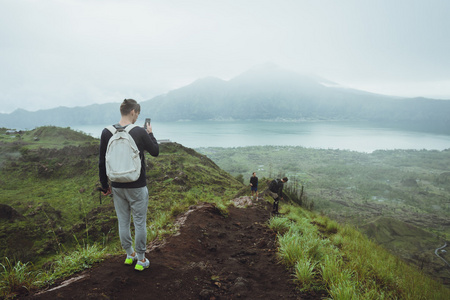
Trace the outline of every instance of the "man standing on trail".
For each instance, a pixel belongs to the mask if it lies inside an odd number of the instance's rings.
[[[136,261],[135,269],[141,271],[149,267],[150,261],[145,257],[147,232],[146,226],[148,205],[148,191],[146,179],[144,150],[148,151],[154,157],[159,156],[159,146],[152,132],[152,127],[150,123],[145,123],[144,128],[134,125],[140,113],[140,106],[134,99],[125,99],[122,103],[120,107],[121,118],[118,124],[106,128],[102,131],[100,144],[99,167],[99,176],[103,195],[113,194],[113,198],[116,214],[118,219],[119,235],[121,243],[127,255],[125,264],[131,265]],[[136,164],[135,178],[138,179],[132,181],[125,179],[112,179],[113,175],[110,165],[114,163],[109,156],[112,143],[112,137],[118,135],[119,132],[131,137],[135,144],[135,152],[139,151],[140,165],[140,174],[139,171],[139,163]],[[130,229],[131,217],[132,213],[135,230],[135,250],[133,249]],[[126,158],[122,159],[115,159],[115,164],[120,166],[123,162],[128,161]],[[133,144],[130,138],[128,140],[128,146]],[[108,184],[108,177],[111,181],[111,186]]]
[[[283,200],[282,193],[283,188],[285,183],[289,180],[285,177],[280,180],[281,179],[277,179],[273,180],[276,181],[274,185],[270,184],[269,187],[269,192],[270,196],[274,199],[272,214],[277,214],[279,213],[278,209],[279,199]]]
[[[256,194],[256,200],[258,197],[258,189],[257,191],[258,183],[258,177],[256,177],[256,173],[254,171],[251,178],[250,177],[251,194],[252,198],[253,197],[255,192]]]

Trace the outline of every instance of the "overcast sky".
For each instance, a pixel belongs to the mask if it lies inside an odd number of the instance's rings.
[[[450,99],[450,1],[445,0],[213,0],[0,0],[0,112],[9,113],[18,108],[32,111],[60,106],[83,106],[95,103],[121,102],[125,97],[143,101],[207,76],[213,76],[227,80],[256,65],[271,62],[281,67],[302,73],[312,73],[345,86],[384,94],[413,97],[420,96]]]

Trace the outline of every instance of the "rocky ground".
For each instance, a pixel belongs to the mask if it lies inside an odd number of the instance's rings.
[[[227,217],[211,204],[205,203],[192,207],[177,219],[180,225],[179,233],[161,242],[150,244],[146,256],[151,262],[150,268],[140,272],[134,270],[134,268],[123,264],[125,256],[112,256],[93,268],[80,273],[46,290],[19,297],[27,299],[210,299],[321,299],[327,296],[326,292],[302,293],[293,282],[292,270],[287,270],[277,259],[276,233],[267,228],[267,222],[270,217],[270,205],[263,199],[253,201],[248,197],[242,197],[234,200],[237,206],[245,206],[246,208],[230,207]]]

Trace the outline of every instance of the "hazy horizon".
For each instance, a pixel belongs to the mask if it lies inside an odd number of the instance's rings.
[[[449,148],[450,142],[450,136],[434,132],[413,130],[409,128],[393,128],[360,122],[340,122],[330,121],[296,122],[256,121],[245,121],[239,120],[234,122],[220,121],[163,122],[154,122],[155,137],[159,140],[167,139],[190,148],[219,147],[227,148],[259,146],[299,146],[307,148],[324,149],[335,149],[371,153],[377,150],[394,150],[405,149],[442,151]],[[96,138],[100,138],[102,130],[107,124],[100,125],[85,125],[71,126],[72,129],[86,133]]]
[[[197,0],[186,1],[176,0],[161,1],[51,0],[47,1],[17,0],[0,2],[0,37],[2,41],[0,60],[2,67],[0,74],[0,113],[10,113],[19,108],[34,111],[62,106],[71,107],[114,102],[127,98],[143,101],[191,83],[198,79],[210,76],[228,80],[255,66],[270,62],[294,72],[314,74],[346,87],[387,95],[406,97],[425,97],[437,99],[450,99],[450,43],[447,32],[450,27],[450,1],[440,0],[424,1],[420,0],[374,1],[365,0],[321,1],[304,0],[256,1],[219,0],[215,1]]]

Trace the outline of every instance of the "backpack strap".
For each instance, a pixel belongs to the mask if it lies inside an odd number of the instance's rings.
[[[106,129],[107,129],[114,135],[117,131],[118,130],[115,126],[111,125],[109,126],[107,126]],[[130,124],[125,127],[125,131],[128,133],[134,128],[138,126],[134,124]]]
[[[134,124],[130,124],[125,127],[125,131],[128,133],[134,128],[138,126]]]
[[[107,126],[106,129],[107,129],[114,135],[117,130],[113,125],[109,125],[111,126]]]

